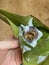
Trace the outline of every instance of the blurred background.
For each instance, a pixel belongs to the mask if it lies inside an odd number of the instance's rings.
[[[42,22],[48,26],[49,26],[49,0],[0,0],[0,9],[6,10],[6,11],[17,14],[25,16],[32,15],[36,17],[40,20],[42,21],[40,22]],[[5,23],[1,20],[0,21],[0,40],[10,39],[8,38],[13,35],[11,28]],[[10,31],[10,32],[9,33],[9,31]]]

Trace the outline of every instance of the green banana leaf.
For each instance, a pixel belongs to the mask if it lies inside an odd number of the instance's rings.
[[[49,55],[46,60],[43,62],[38,65],[49,65]]]
[[[37,56],[38,56],[42,55],[40,56],[45,55],[49,55],[48,51],[49,53],[49,27],[48,27],[44,24],[38,19],[36,17],[29,15],[31,16],[21,16],[11,13],[5,11],[0,9],[0,18],[6,22],[6,23],[10,24],[11,27],[13,31],[15,37],[17,37],[17,36],[19,33],[19,27],[21,24],[26,25],[27,25],[30,19],[33,18],[32,23],[34,26],[35,27],[41,31],[42,31],[43,35],[38,41],[38,43],[36,47],[34,48],[27,44],[24,40],[20,38],[22,45],[22,46],[25,45],[29,47],[30,49],[31,47],[31,50],[24,53],[23,55],[24,61],[23,59],[24,65],[28,65],[26,64],[31,65],[37,65],[37,60],[38,60]],[[29,57],[31,59],[29,63],[27,60],[25,59]]]
[[[37,57],[33,57],[33,59],[32,57],[29,63],[27,60],[23,59],[23,64],[25,65],[29,64],[27,65],[37,65]]]
[[[5,16],[10,19],[13,23],[17,25],[17,26],[21,24],[26,25],[28,24],[28,21],[31,20],[29,19],[33,17],[33,23],[35,27],[41,27],[45,28],[49,30],[49,27],[48,27],[40,21],[40,20],[33,16],[32,15],[28,16],[22,16],[11,13],[0,9],[0,14],[4,15]],[[8,22],[7,21],[7,23],[8,23]]]
[[[19,29],[15,24],[14,25],[12,21],[11,23],[11,19],[10,21],[6,16],[0,14],[0,19],[1,19],[6,22],[8,22],[12,29],[14,36],[15,37],[17,37],[19,33]]]
[[[27,25],[29,20],[31,17],[32,16],[22,16],[11,13],[5,11],[0,9],[0,14],[1,14],[7,17],[8,19],[9,17],[9,21],[10,20],[15,24],[18,26],[18,25],[22,24]],[[8,21],[7,23],[9,23]]]

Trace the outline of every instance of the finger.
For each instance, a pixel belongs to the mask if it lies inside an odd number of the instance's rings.
[[[15,61],[16,59],[16,64],[19,65],[23,64],[22,63],[22,50],[23,49],[19,48],[15,51],[15,57],[16,55],[15,59],[16,57]]]
[[[19,41],[17,40],[12,40],[8,41],[0,41],[0,50],[4,50],[11,49],[19,47]]]

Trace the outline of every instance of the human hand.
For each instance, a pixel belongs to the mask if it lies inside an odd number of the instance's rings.
[[[19,41],[17,40],[10,40],[8,41],[0,41],[0,65],[21,65],[22,63],[22,51],[20,47]]]

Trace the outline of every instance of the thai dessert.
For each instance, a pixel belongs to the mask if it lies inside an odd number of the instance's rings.
[[[22,52],[21,57],[22,55],[22,64],[20,65],[49,65],[49,61],[48,63],[49,57],[49,27],[42,23],[40,20],[33,16],[32,15],[28,16],[23,16],[17,15],[9,12],[3,11],[5,10],[0,10],[0,19],[1,19],[6,23],[11,26],[11,28],[13,32],[13,37],[15,40],[18,39],[20,43],[17,44],[20,44],[21,49],[20,49]]]

